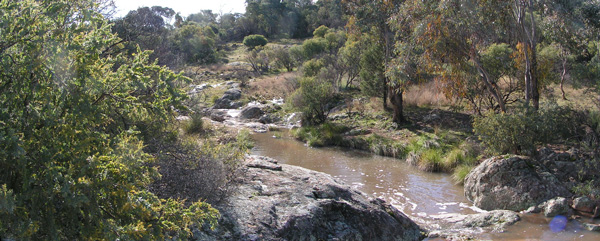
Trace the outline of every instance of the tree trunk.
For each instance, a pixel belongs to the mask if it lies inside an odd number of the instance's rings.
[[[384,77],[383,90],[383,106],[384,110],[387,110],[388,108],[387,102],[388,94],[387,77]],[[390,98],[392,98],[391,95]]]
[[[567,100],[565,92],[563,87],[567,71],[567,67],[566,66],[567,62],[567,58],[565,57],[562,62],[562,68],[563,70],[561,76],[560,88],[561,90],[563,100]]]
[[[394,89],[390,87],[389,90],[390,98],[390,102],[392,106],[393,110],[393,122],[400,124],[404,123],[405,121],[403,114],[403,90],[394,90]]]
[[[471,53],[471,58],[474,62],[476,67],[480,74],[485,85],[492,96],[495,99],[499,106],[502,112],[506,112],[506,109],[505,104],[499,89],[497,87],[492,81],[489,76],[487,72],[483,67],[481,63],[477,57],[474,53]]]

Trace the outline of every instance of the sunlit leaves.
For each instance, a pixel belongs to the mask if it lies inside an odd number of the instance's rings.
[[[0,8],[0,50],[2,54],[0,66],[3,70],[0,76],[0,238],[23,239],[161,239],[173,236],[184,237],[189,235],[189,225],[201,224],[206,220],[215,223],[217,211],[202,203],[196,203],[186,209],[182,201],[162,200],[144,190],[159,175],[155,168],[149,167],[154,158],[145,151],[144,143],[166,127],[173,116],[173,108],[182,108],[180,103],[184,96],[175,87],[175,83],[187,79],[149,61],[149,52],[136,51],[135,55],[114,54],[120,40],[111,31],[110,25],[96,10],[96,2],[83,0],[79,1],[0,1]]]

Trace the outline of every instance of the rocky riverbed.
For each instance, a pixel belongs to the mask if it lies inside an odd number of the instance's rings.
[[[421,240],[426,232],[404,214],[381,199],[371,197],[333,178],[329,175],[290,165],[278,164],[276,160],[258,156],[249,156],[246,162],[246,168],[237,191],[222,204],[217,206],[222,215],[219,228],[214,231],[195,234],[201,240]]]

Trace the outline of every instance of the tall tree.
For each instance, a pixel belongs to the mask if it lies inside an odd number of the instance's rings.
[[[343,0],[342,2],[348,12],[352,16],[348,22],[348,27],[352,34],[369,33],[376,37],[377,44],[382,46],[383,55],[381,55],[382,70],[385,70],[394,56],[394,38],[395,34],[388,20],[400,9],[400,6],[403,1],[399,0],[378,0],[374,1],[366,0]],[[398,111],[402,112],[402,102],[401,102],[403,90],[395,85],[389,85],[389,78],[383,73],[380,74],[383,76],[381,85],[382,87],[381,91],[383,99],[383,105],[387,110],[387,104],[388,94],[392,105],[395,105],[394,110],[394,121],[398,123],[404,122],[404,119]]]

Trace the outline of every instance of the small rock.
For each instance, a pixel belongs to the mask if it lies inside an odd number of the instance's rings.
[[[455,226],[460,227],[492,227],[495,229],[504,229],[508,226],[520,221],[519,215],[515,212],[507,210],[494,210],[489,212],[477,214],[467,215],[463,221],[460,222]]]
[[[213,108],[216,109],[228,109],[232,108],[231,105],[231,100],[227,98],[220,98],[216,100],[214,105]]]
[[[241,90],[237,88],[234,88],[227,90],[224,94],[222,98],[226,98],[232,100],[237,100],[241,98],[241,94],[242,94]]]
[[[282,171],[282,166],[275,163],[269,162],[262,159],[254,158],[250,158],[246,164],[247,167],[254,168],[265,169],[277,171]]]
[[[259,107],[255,106],[251,106],[243,109],[240,114],[240,118],[245,119],[256,119],[262,116],[264,113]]]
[[[573,203],[572,208],[576,210],[584,212],[593,213],[594,211],[595,206],[596,203],[592,200],[587,197],[578,197],[573,200]]]
[[[584,223],[583,225],[587,230],[591,231],[600,232],[600,225],[596,224],[592,224]]]
[[[544,214],[547,217],[553,217],[559,215],[563,215],[568,216],[569,212],[571,211],[568,204],[568,200],[566,198],[562,197],[558,197],[547,201],[543,204],[542,203]]]
[[[187,116],[177,116],[176,119],[178,121],[186,121],[191,120],[191,117]]]
[[[270,124],[281,121],[280,120],[280,118],[278,116],[271,114],[265,114],[259,118],[259,122],[265,124]]]
[[[525,213],[539,213],[543,210],[537,205],[533,206],[531,206],[531,207],[524,211],[522,212]]]
[[[217,111],[212,111],[210,115],[210,119],[214,121],[221,122],[225,121],[225,112]]]

